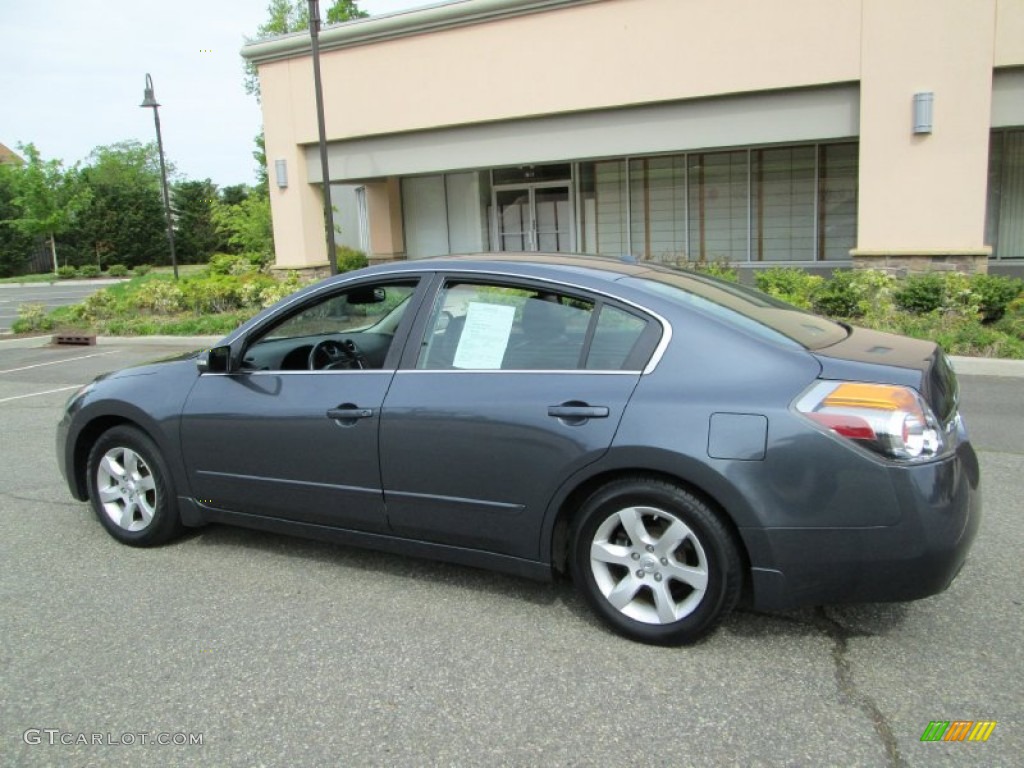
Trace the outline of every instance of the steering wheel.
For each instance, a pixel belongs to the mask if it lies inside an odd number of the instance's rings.
[[[366,368],[365,357],[352,340],[348,339],[341,341],[333,339],[325,339],[314,345],[310,352],[308,360],[308,369],[313,370],[361,369]]]

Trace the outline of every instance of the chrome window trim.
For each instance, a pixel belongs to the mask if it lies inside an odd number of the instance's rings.
[[[571,282],[513,272],[456,266],[425,270],[421,267],[389,270],[373,276],[362,275],[352,278],[350,282],[386,280],[393,276],[412,275],[423,277],[430,275],[454,276],[467,275],[503,278],[539,282],[572,289],[604,297],[631,307],[658,321],[662,328],[661,338],[645,368],[640,371],[641,375],[648,375],[656,369],[672,339],[673,332],[670,322],[658,313],[645,306],[602,290]],[[332,282],[302,297],[301,301],[311,300],[322,293],[342,289],[350,280],[342,280],[338,282]],[[278,308],[281,313],[301,299],[297,297]],[[465,369],[451,372],[475,372],[488,369]],[[228,344],[234,343],[241,334],[228,337]],[[318,373],[351,373],[357,371],[321,371]],[[597,372],[581,369],[567,372],[592,373]],[[616,373],[636,373],[636,371],[612,371]],[[263,373],[286,373],[282,371],[263,371]],[[496,372],[511,372],[498,369],[492,369]],[[294,371],[290,373],[305,373],[308,371]],[[534,374],[541,371],[526,371]],[[375,370],[362,372],[382,372]]]
[[[399,369],[396,374],[512,374],[557,375],[616,375],[633,376],[642,375],[642,371],[636,370],[604,370],[582,369],[454,369]]]
[[[338,370],[243,370],[230,373],[218,372],[208,372],[200,375],[205,376],[264,376],[271,375],[275,376],[359,374],[375,374],[390,375],[411,373],[416,374],[526,374],[559,375],[609,375],[634,376],[643,374],[641,370],[595,369],[434,369],[340,369]]]

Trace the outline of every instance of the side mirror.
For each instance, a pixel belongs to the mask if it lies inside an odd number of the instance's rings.
[[[230,372],[231,364],[231,346],[221,346],[201,351],[196,361],[196,365],[200,374],[209,373],[226,373]]]
[[[385,302],[387,297],[385,288],[362,286],[351,290],[347,295],[347,303],[350,305],[365,305]]]

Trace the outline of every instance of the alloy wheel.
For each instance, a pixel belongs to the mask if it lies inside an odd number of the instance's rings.
[[[132,449],[125,447],[115,447],[107,451],[100,461],[96,471],[96,481],[101,506],[108,518],[116,525],[125,531],[136,532],[144,530],[151,524],[158,505],[158,501],[155,478],[151,469],[142,457]]]
[[[594,533],[590,549],[590,567],[598,589],[612,606],[624,615],[642,623],[662,625],[672,623],[691,615],[702,602],[708,587],[708,560],[703,546],[694,531],[674,514],[652,506],[631,506],[610,514]]]

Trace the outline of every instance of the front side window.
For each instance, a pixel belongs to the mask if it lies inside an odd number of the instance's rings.
[[[245,368],[261,370],[346,370],[383,368],[392,343],[416,288],[416,282],[403,281],[355,286],[317,300],[273,325],[248,346],[244,358]]]

